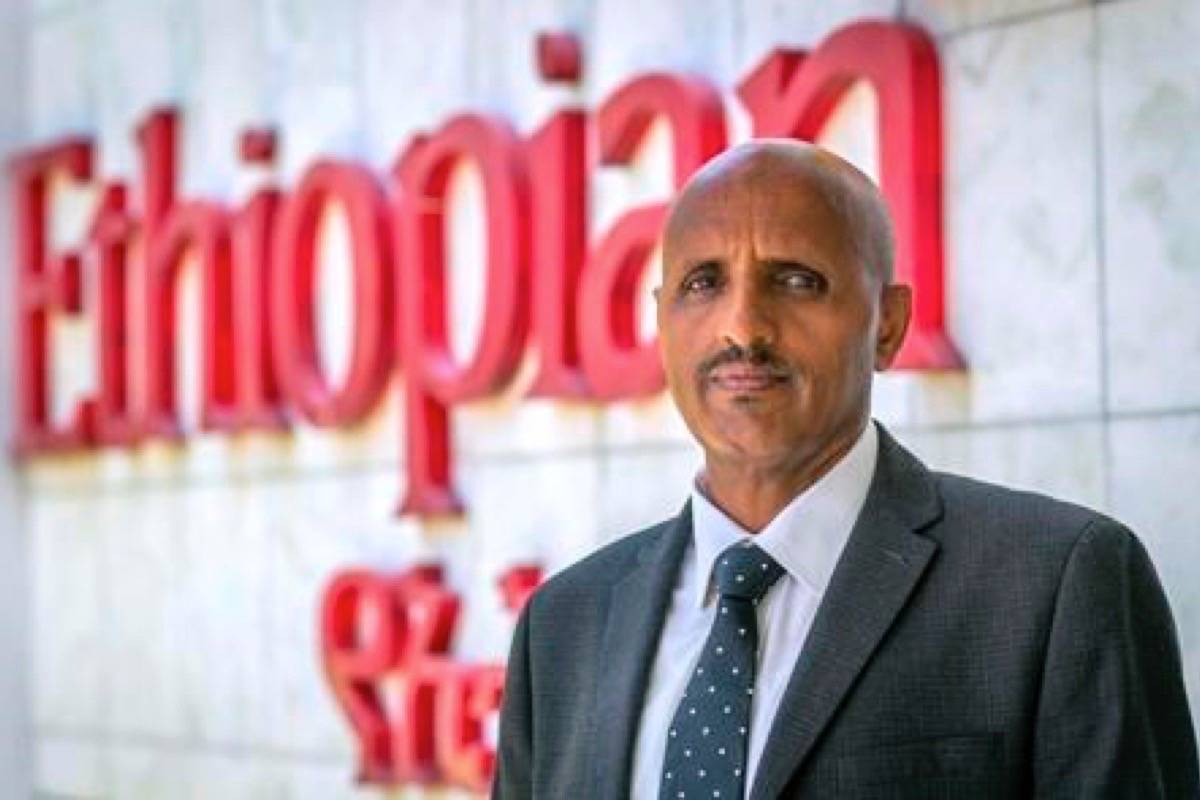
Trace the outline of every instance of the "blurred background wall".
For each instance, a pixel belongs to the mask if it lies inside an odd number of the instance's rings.
[[[16,464],[4,458],[0,462],[0,665],[0,775],[0,798],[25,798],[30,793],[31,757],[29,682],[30,655],[28,633],[30,601],[29,588],[28,530],[22,518],[22,496]],[[26,37],[23,1],[0,2],[0,155],[23,143]],[[0,407],[7,411],[13,387],[12,351],[9,346],[13,322],[12,305],[6,296],[0,302],[0,364]],[[12,249],[11,206],[9,192],[0,195],[0,263],[10,265]],[[0,414],[0,434],[7,443],[13,425],[10,413]]]
[[[624,80],[648,70],[694,71],[710,78],[726,95],[735,140],[748,130],[731,88],[776,45],[813,46],[843,23],[869,15],[911,21],[935,37],[943,67],[947,328],[969,364],[962,374],[885,374],[876,383],[875,415],[931,465],[1053,494],[1111,512],[1139,532],[1157,563],[1180,629],[1194,714],[1200,697],[1200,238],[1194,210],[1200,203],[1200,6],[1191,0],[858,0],[840,3],[755,0],[439,0],[23,0],[0,3],[0,145],[5,154],[71,134],[95,135],[101,176],[136,179],[134,128],[152,107],[171,102],[183,111],[181,193],[235,203],[264,178],[237,165],[237,132],[249,125],[276,125],[282,139],[277,180],[286,188],[321,155],[353,159],[383,175],[408,137],[464,109],[500,112],[527,133],[568,100],[594,107]],[[469,515],[436,527],[392,516],[402,482],[400,401],[394,387],[367,422],[347,432],[301,426],[287,436],[192,435],[186,443],[34,460],[0,468],[1,771],[6,790],[17,798],[25,759],[6,761],[11,740],[30,745],[35,789],[43,797],[351,797],[374,793],[354,788],[355,742],[321,675],[315,620],[322,590],[337,570],[356,565],[384,571],[437,559],[465,604],[453,651],[467,661],[503,660],[513,620],[496,593],[496,577],[512,564],[536,561],[552,572],[618,535],[673,513],[685,498],[698,454],[666,399],[598,406],[523,400],[521,386],[455,413],[457,468]],[[453,344],[459,353],[472,348],[482,300],[479,178],[467,168],[457,173],[452,238]],[[320,323],[322,351],[335,373],[346,364],[351,297],[344,218],[335,211],[323,220]],[[670,192],[665,133],[658,132],[635,170],[607,170],[593,178],[593,228],[600,231],[623,209]],[[94,319],[54,322],[55,405],[62,413],[94,385]],[[822,134],[825,142],[877,175],[874,97],[859,87]],[[533,36],[544,29],[574,31],[584,44],[585,76],[575,88],[547,87],[532,66]],[[182,393],[189,422],[197,420],[200,326],[195,269],[182,287]],[[65,188],[54,196],[53,239],[60,246],[79,241],[96,192]],[[0,236],[6,282],[12,272],[12,244]],[[0,374],[4,408],[11,409],[10,368]],[[0,321],[11,323],[11,294],[0,292]]]

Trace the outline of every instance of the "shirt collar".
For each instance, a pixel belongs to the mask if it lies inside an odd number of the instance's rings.
[[[702,608],[708,597],[712,571],[716,559],[724,549],[740,541],[751,540],[779,563],[792,577],[801,581],[818,594],[823,594],[842,550],[865,501],[878,457],[878,436],[874,423],[869,421],[851,449],[816,482],[794,498],[756,536],[747,532],[704,495],[695,480],[691,494],[693,537],[696,556],[697,576],[695,602]]]

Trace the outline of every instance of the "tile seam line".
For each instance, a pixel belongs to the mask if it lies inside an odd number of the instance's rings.
[[[65,726],[42,726],[36,729],[36,734],[39,738],[68,742],[90,744],[99,747],[126,747],[197,756],[225,757],[249,760],[263,760],[344,765],[353,754],[344,754],[331,751],[316,751],[294,750],[265,746],[226,744],[201,740],[192,740],[145,734],[115,734],[99,729]]]
[[[1092,55],[1092,87],[1093,97],[1092,126],[1094,139],[1093,154],[1095,205],[1094,216],[1097,269],[1096,297],[1100,352],[1099,373],[1102,426],[1101,431],[1103,494],[1104,506],[1111,510],[1114,496],[1111,390],[1111,365],[1109,316],[1107,307],[1108,285],[1106,226],[1107,221],[1104,120],[1104,104],[1102,72],[1104,42],[1102,33],[1101,6],[1091,6]]]
[[[1077,2],[1064,4],[1006,16],[1002,16],[975,24],[969,24],[939,33],[933,33],[934,39],[940,43],[948,43],[964,37],[979,33],[1030,24],[1053,17],[1093,9],[1092,2]],[[928,29],[917,16],[908,20]]]

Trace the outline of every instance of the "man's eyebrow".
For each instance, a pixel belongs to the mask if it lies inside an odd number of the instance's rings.
[[[685,275],[701,268],[715,268],[724,266],[724,259],[719,256],[697,256],[683,260],[680,269],[681,273]]]
[[[759,259],[759,263],[766,267],[773,269],[789,269],[798,267],[810,270],[816,272],[824,272],[827,270],[819,264],[810,260],[806,260],[793,257],[783,256],[778,257],[768,257]]]

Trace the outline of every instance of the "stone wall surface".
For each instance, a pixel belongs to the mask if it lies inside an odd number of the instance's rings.
[[[0,671],[0,779],[0,800],[20,800],[30,792],[31,730],[29,691],[30,656],[29,643],[30,575],[29,534],[23,518],[24,498],[16,465],[6,458],[0,461],[0,664],[6,665]],[[24,124],[23,79],[27,45],[24,35],[26,4],[16,0],[0,5],[0,102],[0,126],[0,154],[21,143]],[[0,397],[11,397],[13,354],[8,337],[0,334]],[[9,193],[0,194],[0,252],[12,252],[12,205]],[[13,308],[0,300],[0,330],[11,330]],[[0,437],[8,440],[12,421],[7,414],[0,415]]]
[[[1052,494],[1105,510],[1133,526],[1155,559],[1179,626],[1194,714],[1200,711],[1200,346],[1200,234],[1191,214],[1200,201],[1200,47],[1200,6],[1191,0],[1120,0],[1095,4],[1057,0],[857,0],[830,4],[789,0],[443,0],[437,3],[383,0],[29,0],[0,36],[26,54],[11,104],[0,107],[0,147],[14,149],[76,133],[95,134],[102,175],[135,177],[134,127],[150,108],[169,102],[184,112],[182,191],[236,202],[255,184],[236,161],[237,132],[247,125],[276,125],[282,135],[279,179],[288,186],[321,155],[352,158],[383,174],[411,135],[467,108],[501,113],[526,133],[568,101],[593,107],[627,77],[655,69],[707,75],[726,92],[775,45],[812,46],[844,23],[864,17],[904,19],[927,28],[937,40],[943,71],[948,329],[970,366],[963,374],[885,374],[876,381],[875,415],[932,466]],[[320,671],[316,617],[321,591],[335,571],[355,564],[387,571],[419,560],[440,559],[466,610],[454,647],[470,660],[503,660],[513,620],[495,596],[495,578],[514,562],[539,561],[552,572],[625,532],[673,513],[684,500],[699,454],[666,397],[601,407],[521,399],[519,388],[455,413],[458,480],[470,513],[458,523],[430,527],[391,515],[403,484],[400,379],[368,420],[348,432],[299,427],[289,437],[194,435],[183,445],[34,460],[1,481],[0,554],[28,552],[28,675],[35,788],[39,796],[90,798],[326,798],[378,796],[354,785],[354,742]],[[464,353],[475,339],[482,299],[478,178],[466,170],[457,179],[452,268],[454,347]],[[340,214],[324,221],[320,347],[335,374],[347,363],[351,289]],[[670,192],[660,136],[635,169],[594,178],[594,225],[603,226],[623,209]],[[92,386],[94,334],[88,322],[62,321],[53,328],[60,411]],[[572,89],[538,80],[531,55],[536,32],[573,30],[585,46],[585,79]],[[876,175],[873,96],[855,90],[823,139]],[[199,309],[194,275],[184,286],[181,355],[187,418],[196,421]],[[53,229],[59,244],[77,238],[94,197],[75,191],[56,200]],[[0,605],[7,654],[10,606]],[[7,409],[9,369],[0,376]],[[11,315],[0,293],[0,322]]]

